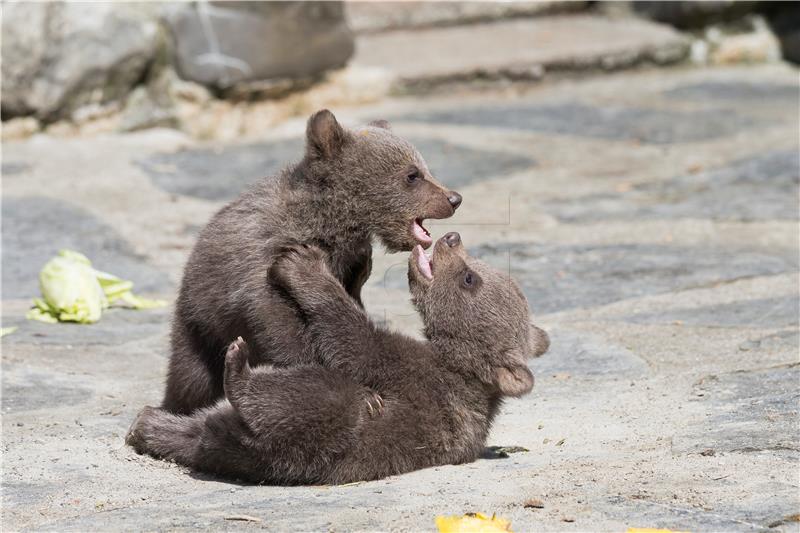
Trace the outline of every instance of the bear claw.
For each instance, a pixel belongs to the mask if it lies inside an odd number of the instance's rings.
[[[228,346],[225,358],[227,368],[236,372],[241,372],[247,363],[249,351],[248,346],[241,336],[240,336]]]
[[[383,414],[384,402],[381,396],[377,393],[373,391],[369,391],[365,399],[367,406],[367,410],[371,418],[376,415],[380,416]]]

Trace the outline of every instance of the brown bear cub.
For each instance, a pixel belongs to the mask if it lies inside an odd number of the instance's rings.
[[[251,368],[252,346],[240,339],[230,345],[226,355],[224,385],[226,400],[187,416],[149,407],[140,412],[126,439],[138,451],[220,475],[259,483],[282,484],[335,484],[375,479],[436,465],[465,463],[477,459],[483,450],[489,429],[504,397],[525,395],[535,383],[525,359],[545,352],[550,344],[546,332],[529,324],[528,303],[514,280],[466,254],[457,233],[449,233],[437,242],[430,260],[418,245],[409,261],[409,281],[414,304],[424,320],[426,341],[419,341],[375,326],[329,268],[327,255],[316,247],[294,247],[285,252],[272,267],[270,278],[292,297],[306,319],[304,339],[317,364],[281,368],[269,365]]]
[[[311,244],[326,251],[329,269],[354,301],[360,303],[360,290],[371,272],[371,237],[378,237],[390,251],[411,250],[417,243],[427,248],[433,241],[422,224],[425,218],[449,218],[461,202],[461,196],[442,187],[431,175],[420,153],[408,142],[393,134],[384,120],[356,130],[345,130],[327,109],[314,114],[308,121],[305,157],[273,178],[263,179],[217,213],[202,232],[186,266],[172,324],[171,353],[163,409],[182,414],[211,405],[223,396],[224,352],[231,340],[241,336],[248,339],[253,365],[265,363],[284,366],[309,363],[300,341],[303,328],[302,317],[284,294],[269,283],[269,271],[279,249],[292,244]]]

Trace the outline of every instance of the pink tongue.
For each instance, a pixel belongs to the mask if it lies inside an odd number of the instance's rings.
[[[418,266],[420,271],[426,279],[431,280],[433,279],[430,263],[421,246],[417,245],[415,251],[416,258]]]
[[[418,222],[414,221],[413,230],[414,237],[419,241],[417,242],[422,242],[428,244],[432,242],[432,238],[428,235],[424,229]]]

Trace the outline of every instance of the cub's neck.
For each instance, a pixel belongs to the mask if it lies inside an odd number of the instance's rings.
[[[348,178],[339,176],[334,177],[328,176],[324,180],[318,176],[309,175],[310,171],[301,164],[290,170],[283,176],[278,209],[284,216],[285,224],[285,232],[293,238],[316,244],[333,255],[352,255],[355,251],[368,247],[372,238],[371,225],[372,213],[347,191],[338,189],[332,185],[322,183]]]

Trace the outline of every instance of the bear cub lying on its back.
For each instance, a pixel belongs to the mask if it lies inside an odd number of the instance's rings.
[[[328,269],[325,254],[316,247],[291,247],[278,258],[269,276],[293,298],[307,321],[303,339],[318,364],[279,368],[268,365],[250,368],[250,346],[240,339],[229,345],[225,360],[224,387],[226,399],[186,417],[159,409],[146,407],[135,421],[126,439],[137,451],[181,463],[203,471],[250,481],[277,484],[336,484],[380,478],[432,466],[473,461],[482,453],[492,421],[504,397],[525,395],[533,388],[534,379],[525,359],[545,352],[550,344],[546,332],[530,324],[527,300],[510,277],[467,255],[458,233],[449,233],[437,242],[430,260],[418,245],[412,252],[408,273],[413,302],[424,320],[426,341],[420,341],[376,327]]]

